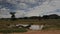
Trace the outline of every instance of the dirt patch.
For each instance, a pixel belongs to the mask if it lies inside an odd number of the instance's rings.
[[[11,33],[14,34],[60,34],[60,30],[49,30],[47,31],[30,31],[23,33]]]

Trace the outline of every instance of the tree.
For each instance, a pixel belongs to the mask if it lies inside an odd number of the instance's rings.
[[[14,20],[15,20],[15,12],[10,12],[11,16],[11,19]]]
[[[41,18],[48,19],[49,17],[49,15],[45,15]]]

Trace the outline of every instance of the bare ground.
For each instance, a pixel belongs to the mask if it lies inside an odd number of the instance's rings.
[[[11,33],[14,34],[60,34],[60,30],[48,30],[46,31],[30,31],[23,33]]]

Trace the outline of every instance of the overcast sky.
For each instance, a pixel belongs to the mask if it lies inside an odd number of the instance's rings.
[[[11,12],[16,12],[16,14],[15,14],[17,18],[19,17],[23,17],[28,16],[26,17],[35,16],[40,16],[52,14],[56,14],[60,15],[60,0],[0,0],[0,18],[10,18],[12,16],[8,13]]]

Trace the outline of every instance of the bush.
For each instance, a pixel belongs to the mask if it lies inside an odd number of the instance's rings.
[[[27,32],[27,29],[23,28],[19,28],[21,29],[6,29],[0,30],[1,33],[8,33],[19,32]]]

